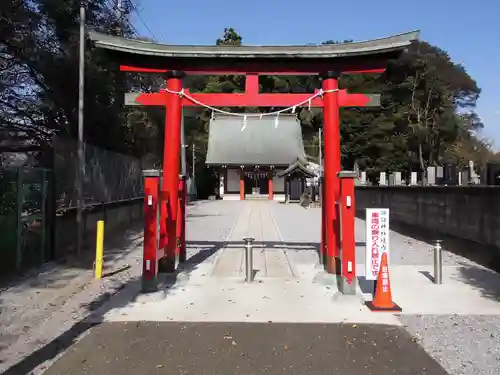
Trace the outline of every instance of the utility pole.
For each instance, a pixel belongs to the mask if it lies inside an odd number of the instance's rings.
[[[77,242],[76,247],[77,255],[80,255],[82,251],[83,241],[83,198],[84,200],[83,191],[84,167],[84,79],[85,57],[85,8],[84,1],[81,1],[80,6],[80,27],[79,50],[79,90],[78,113],[78,153],[77,151],[78,166],[76,183],[77,197],[77,213],[76,217],[77,231]]]
[[[193,142],[192,147],[192,174],[193,184],[195,184],[195,163],[196,158],[195,151],[195,145]],[[197,185],[193,185],[195,186]]]
[[[320,203],[323,204],[323,183],[324,185],[323,176],[324,176],[323,169],[323,163],[322,158],[323,160],[322,145],[322,128],[319,128],[318,136],[319,144],[319,166],[320,170],[319,177],[319,185],[318,183],[319,190],[318,194]],[[323,256],[323,254],[320,255]]]
[[[184,120],[184,116],[182,112],[181,117],[181,167],[181,174],[186,177],[187,177],[187,173],[186,154],[186,150],[187,146],[185,143],[185,135]]]
[[[320,128],[319,131],[318,135],[319,143],[319,157],[320,175],[324,174],[322,172],[322,136],[322,128]]]

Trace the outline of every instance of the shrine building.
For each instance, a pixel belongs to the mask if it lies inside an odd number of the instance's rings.
[[[298,200],[305,189],[305,179],[316,177],[313,171],[307,168],[308,162],[304,147],[300,122],[294,114],[281,114],[277,116],[254,116],[248,115],[239,117],[222,114],[214,114],[210,122],[206,165],[213,167],[218,171],[219,179],[219,197],[226,200],[263,199],[286,201]]]

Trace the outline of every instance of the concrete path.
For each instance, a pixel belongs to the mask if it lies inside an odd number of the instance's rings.
[[[255,202],[254,204],[246,205],[243,212],[238,220],[226,242],[224,247],[217,259],[212,272],[212,276],[216,277],[227,278],[235,277],[241,279],[245,274],[245,251],[242,239],[247,238],[252,238],[256,241],[253,242],[253,267],[255,274],[255,280],[260,280],[263,278],[290,278],[294,277],[294,272],[286,254],[286,249],[282,244],[282,239],[274,219],[269,211],[267,202]]]
[[[225,240],[215,238],[219,230],[214,230],[214,238],[198,241],[189,239],[189,245],[201,250],[197,253],[191,253],[191,257],[174,279],[167,279],[162,286],[161,291],[151,296],[136,296],[139,287],[138,283],[129,287],[111,304],[107,304],[96,313],[93,322],[108,321],[126,321],[147,320],[151,321],[222,322],[314,322],[333,323],[342,322],[400,324],[393,314],[373,314],[364,306],[362,296],[347,298],[339,298],[336,282],[317,267],[317,247],[302,243],[302,251],[307,252],[308,262],[294,264],[287,256],[297,244],[284,242],[270,208],[279,203],[259,202],[214,202],[211,208],[231,206],[239,214]],[[251,236],[256,239],[255,255],[257,272],[255,282],[251,284],[244,283],[243,252],[243,237]],[[197,236],[192,224],[188,229],[188,236]]]
[[[405,375],[447,375],[446,371],[427,355],[402,328],[385,326],[333,324],[329,325],[316,324],[230,323],[162,323],[139,322],[135,323],[110,323],[96,328],[47,371],[46,375],[61,375],[65,374],[84,375],[189,374],[203,375],[224,374],[244,375],[265,374],[357,375],[361,374],[382,375],[392,374]]]
[[[245,374],[267,372],[271,374],[290,373],[366,373],[444,374],[443,370],[421,349],[417,342],[451,374],[478,375],[496,374],[500,364],[500,343],[496,335],[500,328],[500,275],[446,250],[443,286],[432,284],[432,246],[391,231],[390,273],[394,299],[403,309],[402,315],[370,312],[363,304],[370,296],[370,285],[364,281],[364,221],[356,220],[358,295],[351,297],[339,296],[335,281],[319,268],[317,255],[320,225],[320,210],[269,202],[248,202],[213,201],[197,203],[189,207],[187,228],[188,258],[176,275],[164,278],[159,293],[146,296],[139,294],[140,282],[134,279],[117,295],[95,310],[91,316],[73,327],[75,331],[82,332],[97,325],[49,370],[48,374],[169,373],[226,373]],[[255,238],[256,282],[244,284],[243,239],[247,235]]]
[[[99,312],[92,322],[136,321],[150,320],[162,325],[166,321],[188,322],[241,323],[316,323],[320,322],[329,326],[341,323],[355,325],[366,323],[405,327],[441,365],[453,374],[493,375],[500,365],[500,346],[492,331],[500,329],[500,276],[495,273],[449,251],[444,252],[444,285],[433,285],[432,280],[432,245],[391,231],[390,238],[391,245],[390,270],[393,298],[403,309],[402,315],[371,313],[362,303],[370,298],[371,286],[364,281],[365,224],[363,220],[356,220],[357,268],[359,278],[358,297],[340,298],[335,284],[317,267],[318,259],[317,254],[320,223],[320,210],[267,202],[211,202],[197,207],[205,213],[189,220],[188,231],[191,260],[179,274],[175,283],[170,281],[165,284],[162,295],[154,300],[134,299],[135,291],[131,288],[123,292],[119,299]],[[260,248],[255,252],[263,252],[262,260],[277,251],[283,261],[282,266],[288,262],[292,274],[269,278],[269,267],[259,266],[260,273],[256,283],[249,285],[244,284],[241,264],[242,254],[242,237],[254,235]],[[216,211],[216,215],[208,217],[209,213]],[[221,259],[226,266],[221,268]],[[447,348],[445,356],[442,348]]]

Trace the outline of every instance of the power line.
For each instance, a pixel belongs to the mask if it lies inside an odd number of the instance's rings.
[[[139,19],[152,36],[154,41],[157,41],[157,39],[155,35],[144,20],[141,15],[139,11],[135,5],[132,1],[133,0],[129,0],[128,2],[130,5],[133,11],[135,11]]]
[[[120,2],[116,3],[116,0],[105,0],[104,3],[108,8],[107,9],[111,12],[120,13],[117,17],[117,22],[123,22],[124,25],[132,31],[133,36],[137,36],[139,34],[137,30],[133,25],[128,19],[123,17],[124,13],[124,10],[122,6],[120,8]]]

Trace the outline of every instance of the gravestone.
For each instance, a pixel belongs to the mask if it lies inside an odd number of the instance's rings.
[[[401,186],[402,184],[402,179],[401,172],[395,172],[393,173],[394,177],[394,185],[397,186]]]
[[[359,180],[361,185],[365,185],[367,184],[367,180],[366,171],[362,171],[360,174]]]
[[[490,162],[492,163],[487,163],[486,170],[486,181],[487,185],[498,186],[500,186],[500,163],[496,163]]]
[[[437,166],[436,169],[436,185],[443,185],[444,173],[444,168],[441,166]]]
[[[447,163],[443,165],[443,175],[442,184],[444,185],[451,186],[455,186],[458,184],[458,180],[457,165],[453,163]]]
[[[418,183],[418,176],[417,172],[411,172],[410,181],[410,186],[416,186]]]
[[[470,180],[469,179],[469,170],[468,168],[460,172],[458,178],[459,176],[458,184],[462,186],[466,186],[469,185]]]
[[[430,167],[427,167],[427,185],[432,186],[436,185],[436,168],[432,166],[428,166]]]
[[[389,176],[388,182],[389,186],[395,186],[395,175],[394,173],[390,173]]]
[[[357,160],[356,162],[355,160],[353,169],[356,173],[357,178],[359,179],[361,175],[360,169]]]
[[[382,186],[387,186],[387,177],[386,172],[380,172],[379,181],[379,185]]]
[[[469,179],[470,183],[475,184],[480,184],[481,182],[481,176],[475,172],[474,163],[473,161],[469,161]]]

